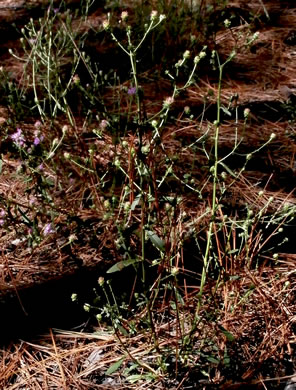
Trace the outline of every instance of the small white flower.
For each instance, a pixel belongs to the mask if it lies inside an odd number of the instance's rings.
[[[163,105],[165,108],[169,108],[174,102],[174,98],[172,97],[168,97],[164,100]]]
[[[250,113],[250,109],[249,108],[245,108],[243,114],[245,119],[248,118],[248,117]]]
[[[231,26],[231,21],[229,19],[225,19],[224,21],[224,25],[227,29],[228,28]]]
[[[158,14],[158,11],[154,10],[153,9],[150,15],[151,22],[152,21],[153,21],[157,18]]]
[[[110,24],[109,20],[105,19],[107,20],[104,20],[102,24],[104,29],[107,30],[110,28]]]
[[[75,293],[74,292],[71,296],[72,303],[73,301],[74,303],[77,299],[77,294]]]
[[[99,126],[101,130],[105,130],[109,125],[109,122],[108,121],[104,119],[104,120],[101,121],[99,125]]]
[[[127,11],[123,11],[121,14],[121,19],[124,23],[127,19],[128,17],[128,12]]]
[[[183,58],[186,59],[188,59],[190,56],[190,52],[191,51],[187,50],[183,53]]]
[[[176,276],[178,274],[179,270],[177,267],[173,267],[171,270],[171,274],[174,276]]]
[[[51,234],[55,233],[55,230],[53,228],[51,223],[47,223],[49,224],[46,224],[43,230],[43,233],[45,236]]]
[[[120,160],[118,159],[120,158],[116,158],[114,162],[114,165],[118,168],[120,168],[121,164]]]
[[[189,106],[185,106],[184,109],[185,114],[188,114],[186,115],[190,114],[190,107]]]
[[[194,59],[194,64],[198,64],[200,61],[200,57],[199,56],[195,56]]]

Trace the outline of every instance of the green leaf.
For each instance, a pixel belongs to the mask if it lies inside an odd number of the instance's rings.
[[[229,280],[234,281],[234,280],[238,280],[242,277],[238,275],[231,275],[229,278]]]
[[[114,273],[120,271],[126,267],[135,263],[139,261],[136,259],[130,259],[126,260],[120,261],[115,264],[110,268],[107,271],[107,273]]]
[[[135,375],[131,375],[126,378],[127,381],[133,384],[134,383],[138,382],[139,380],[143,379],[143,375],[139,374],[133,374]]]
[[[237,175],[225,164],[221,161],[219,161],[219,164],[223,166],[223,167],[229,174],[235,178],[237,178]]]
[[[238,253],[239,249],[233,249],[229,251],[228,250],[227,254],[233,254]]]
[[[149,238],[154,246],[162,252],[163,252],[165,248],[165,244],[163,240],[160,238],[159,238],[157,234],[151,231],[147,231],[148,238]]]
[[[227,339],[229,341],[234,341],[235,339],[234,335],[221,326],[219,326],[220,329]]]
[[[155,377],[152,375],[148,373],[149,374],[137,374],[131,375],[126,378],[127,381],[133,384],[134,383],[138,382],[140,380],[145,380],[147,382],[152,382],[150,381],[155,380]]]
[[[139,205],[141,198],[141,194],[139,194],[134,200],[132,203],[131,208],[131,209],[133,212],[138,205]]]
[[[231,113],[226,107],[222,106],[221,107],[222,110],[226,115],[231,116]]]
[[[119,330],[124,336],[128,336],[128,332],[126,331],[124,327],[119,324],[117,326]]]
[[[215,364],[219,364],[220,363],[219,360],[211,356],[208,356],[207,359],[208,361]]]
[[[225,366],[229,366],[230,364],[230,358],[227,356],[223,358],[223,363]]]
[[[124,355],[124,357],[120,359],[114,363],[109,367],[105,373],[105,375],[109,376],[110,375],[111,375],[118,370],[121,366],[126,357]]]

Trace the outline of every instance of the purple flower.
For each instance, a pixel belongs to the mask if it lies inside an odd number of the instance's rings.
[[[42,126],[42,125],[41,121],[37,120],[34,125],[35,128],[38,129]]]
[[[3,226],[5,222],[4,219],[0,219],[0,226]]]
[[[34,130],[34,137],[35,137],[33,142],[34,146],[36,146],[40,144],[44,139],[44,136],[42,134],[41,135],[37,129],[35,132]]]
[[[34,143],[34,146],[36,146],[40,144],[40,138],[36,137],[34,139],[33,145]]]
[[[99,125],[102,130],[104,130],[109,126],[109,122],[107,120],[103,119],[100,123],[100,125]]]
[[[130,87],[127,92],[129,96],[130,95],[131,97],[131,95],[135,95],[137,90],[136,87]]]
[[[53,228],[51,223],[47,223],[49,224],[46,224],[44,228],[43,233],[45,236],[56,232],[55,231]]]
[[[22,130],[19,128],[16,129],[18,130],[9,137],[12,139],[16,146],[21,147],[23,147],[25,143],[25,139],[23,135]]]

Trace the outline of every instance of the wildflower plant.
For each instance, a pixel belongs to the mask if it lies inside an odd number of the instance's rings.
[[[27,89],[33,89],[34,101],[35,105],[32,109],[37,111],[43,121],[49,116],[54,119],[60,111],[66,115],[71,125],[74,125],[74,119],[68,99],[68,96],[75,86],[81,88],[77,71],[79,65],[83,63],[92,81],[94,86],[98,86],[97,77],[90,68],[89,60],[84,52],[80,51],[86,37],[82,36],[77,44],[76,42],[77,34],[72,28],[72,15],[66,10],[64,1],[62,1],[58,9],[53,7],[53,3],[51,1],[44,19],[40,19],[37,23],[32,19],[22,30],[23,37],[21,39],[22,49],[25,55],[21,57],[10,49],[10,54],[17,59],[22,61],[24,70],[23,78],[27,80],[27,86],[24,82],[24,88],[21,93],[25,97],[27,93]],[[81,11],[87,13],[93,1],[86,0]],[[67,63],[71,64],[70,73],[66,71],[65,66]],[[61,15],[64,10],[65,18]],[[80,20],[83,22],[84,18],[83,15]]]
[[[160,98],[147,108],[147,85],[138,67],[144,47],[152,47],[156,32],[172,22],[161,5],[141,15],[144,22],[139,30],[133,25],[133,15],[128,8],[107,15],[97,30],[104,39],[109,36],[122,54],[127,58],[130,70],[122,81],[114,70],[109,79],[84,52],[88,37],[73,27],[73,19],[63,1],[57,10],[51,2],[43,20],[29,22],[22,32],[22,58],[15,50],[11,54],[24,63],[22,97],[30,90],[33,96],[32,109],[34,119],[30,125],[8,124],[6,140],[11,147],[13,159],[19,164],[14,173],[23,183],[25,202],[9,195],[6,203],[0,203],[0,226],[10,233],[14,230],[20,237],[18,244],[27,243],[32,252],[39,246],[54,244],[58,249],[58,258],[76,260],[78,250],[90,249],[82,255],[97,262],[97,253],[101,254],[106,271],[94,288],[94,299],[83,302],[84,311],[94,316],[99,326],[106,327],[115,336],[121,355],[104,373],[108,376],[119,370],[129,383],[150,379],[164,383],[167,377],[181,378],[192,369],[211,381],[223,366],[229,369],[231,361],[229,353],[237,338],[227,327],[238,312],[245,310],[255,293],[253,270],[258,270],[261,259],[276,262],[280,261],[278,246],[269,247],[270,236],[278,237],[281,245],[286,244],[285,229],[295,216],[295,207],[285,200],[275,206],[276,200],[263,189],[256,193],[253,202],[246,202],[233,212],[228,202],[236,188],[244,183],[244,173],[250,162],[264,150],[277,142],[276,132],[271,132],[258,147],[251,148],[248,144],[248,126],[252,116],[251,110],[245,107],[241,113],[233,103],[239,96],[233,95],[226,104],[222,93],[225,71],[241,50],[237,42],[226,57],[220,54],[218,45],[204,45],[192,33],[178,56],[162,73],[166,87]],[[199,91],[199,70],[206,65],[215,75],[216,91],[204,97],[203,110],[198,115],[187,94]],[[224,115],[235,120],[227,151],[221,150]],[[139,357],[133,351],[133,337],[140,336],[147,351]],[[71,93],[80,95],[81,110],[75,111],[71,102]],[[87,20],[87,13],[93,2],[85,0],[80,22]],[[241,269],[253,283],[242,287]],[[232,21],[227,18],[222,24],[232,35]],[[205,119],[212,98],[215,115]],[[244,47],[253,44],[258,35],[254,33]],[[126,294],[116,291],[123,279]],[[75,302],[81,297],[74,291],[70,299]],[[187,137],[177,136],[188,129],[192,132]],[[168,1],[166,9],[172,14],[174,7]],[[91,86],[84,82],[84,77],[89,78]],[[271,232],[267,238],[263,231]],[[77,112],[81,123],[77,124]],[[239,164],[232,163],[237,157]]]

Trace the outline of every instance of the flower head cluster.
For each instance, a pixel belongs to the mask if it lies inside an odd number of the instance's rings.
[[[44,136],[41,134],[40,134],[39,130],[35,130],[34,133],[34,140],[33,142],[34,146],[38,146],[44,139]]]
[[[152,22],[156,20],[159,16],[159,20],[160,22],[166,18],[167,17],[163,14],[160,14],[158,17],[158,11],[156,10],[152,10],[150,15],[150,19]]]
[[[99,126],[101,130],[104,130],[110,125],[108,121],[104,119],[100,122]]]
[[[13,141],[16,146],[20,147],[20,148],[25,146],[26,139],[25,141],[25,139],[21,129],[19,128],[16,129],[18,130],[9,137],[13,140]]]
[[[247,119],[249,117],[250,113],[250,109],[249,108],[245,108],[243,114],[245,119]]]
[[[51,223],[47,223],[49,224],[46,224],[43,230],[43,231],[44,236],[48,236],[47,235],[55,233],[55,229],[54,231],[53,227]]]
[[[153,9],[150,15],[151,22],[152,21],[153,21],[157,18],[158,14],[158,11],[154,10]]]
[[[74,75],[72,80],[75,85],[78,85],[80,82],[80,77],[76,74]]]
[[[227,19],[225,19],[224,21],[224,25],[227,29],[228,28],[231,26],[231,20]]]
[[[3,209],[0,209],[0,226],[3,226],[5,222],[5,218],[4,220],[6,213]]]
[[[37,120],[34,125],[34,126],[37,130],[41,128],[42,124],[41,121]]]
[[[130,95],[135,95],[137,90],[136,87],[130,87],[127,92],[129,96]]]
[[[191,51],[187,50],[183,53],[183,58],[186,59],[188,59],[190,56],[190,52]]]
[[[127,11],[123,11],[121,14],[121,19],[124,23],[127,19],[128,17],[128,12]]]
[[[195,56],[194,61],[195,64],[198,64],[202,58],[203,59],[206,55],[206,47],[204,47],[202,51],[198,54],[200,55]]]
[[[104,29],[107,30],[109,30],[110,26],[110,24],[109,20],[105,19],[107,20],[104,20],[102,24]]]
[[[27,148],[27,152],[30,153],[33,149],[27,145],[26,144],[26,140],[22,131],[21,128],[17,128],[17,131],[11,135],[10,136],[11,139],[15,145],[19,148],[23,148],[23,149]],[[44,136],[40,132],[41,123],[42,122],[38,121],[34,124],[35,129],[34,133],[34,137],[33,141],[32,146],[37,146],[44,140]]]
[[[174,102],[174,98],[172,97],[168,97],[164,100],[163,105],[164,108],[169,108]]]

